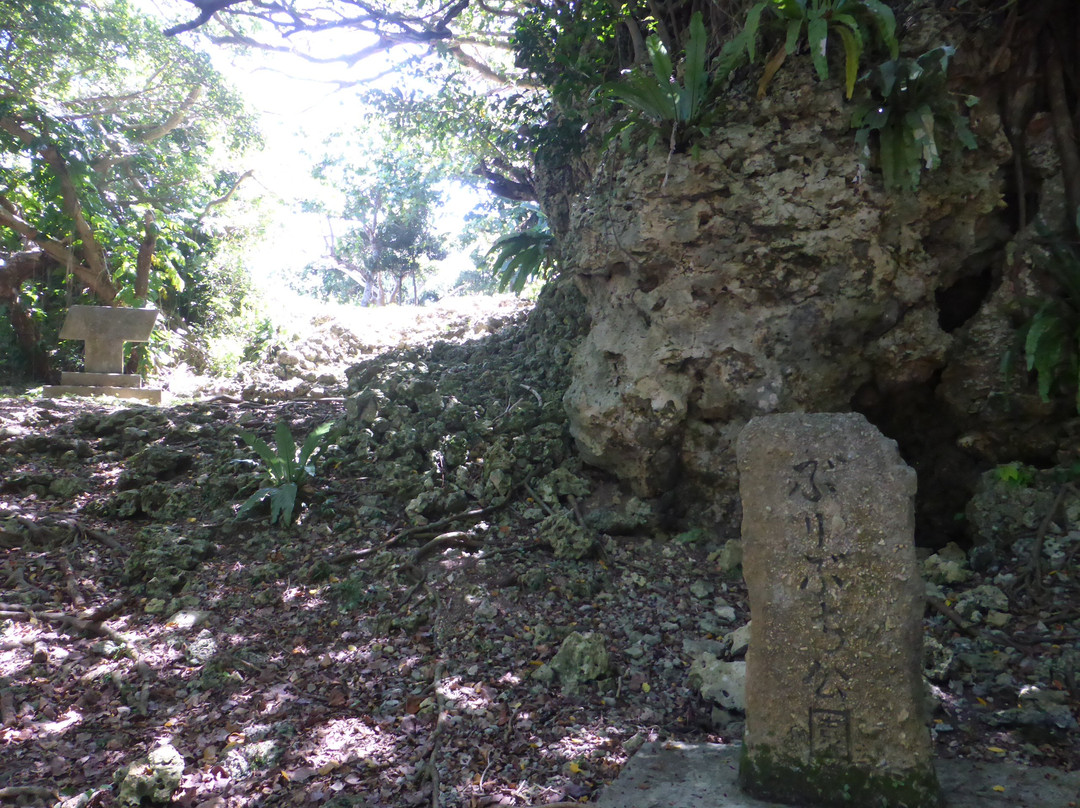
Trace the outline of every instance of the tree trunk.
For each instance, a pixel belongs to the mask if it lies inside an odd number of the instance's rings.
[[[21,285],[38,273],[48,271],[50,262],[42,251],[16,253],[6,257],[0,268],[0,303],[8,304],[8,315],[18,344],[28,359],[30,372],[33,378],[47,381],[52,372],[52,365],[49,355],[42,345],[38,328],[18,298]]]
[[[66,267],[105,304],[111,305],[118,294],[107,273],[96,272],[76,258],[71,248],[42,234],[24,220],[14,205],[0,193],[0,226],[8,227],[28,241],[40,247],[45,254],[59,265]]]
[[[1046,68],[1047,72],[1047,92],[1055,137],[1062,168],[1065,192],[1070,211],[1074,214],[1080,209],[1080,151],[1077,146],[1076,133],[1073,123],[1066,92],[1065,68],[1061,54],[1051,32],[1045,32],[1043,39],[1047,54]],[[1069,218],[1072,226],[1077,226],[1072,214]]]
[[[0,195],[0,224],[8,227],[39,246],[56,260],[70,267],[73,273],[95,293],[104,304],[112,304],[118,294],[110,279],[104,248],[97,240],[92,226],[86,217],[64,155],[53,144],[40,145],[43,133],[31,131],[14,118],[0,116],[0,128],[37,152],[51,170],[57,181],[65,213],[71,217],[81,244],[82,261],[76,260],[71,250],[39,232],[22,219],[14,204]]]
[[[125,374],[133,375],[139,373],[139,368],[146,351],[144,343],[138,343],[131,346],[130,353],[125,361],[123,370]]]
[[[39,271],[48,268],[47,259],[44,253],[36,251],[25,251],[5,256],[0,267],[0,302],[10,302],[16,298],[23,283]]]
[[[9,302],[9,318],[18,343],[20,347],[28,358],[30,375],[36,380],[49,381],[53,371],[51,359],[41,343],[40,333],[29,313],[17,299]]]
[[[158,236],[158,230],[153,212],[148,209],[144,214],[144,236],[139,249],[136,266],[136,276],[134,290],[136,300],[145,305],[149,289],[149,280],[152,267],[152,260]],[[140,343],[133,346],[124,366],[124,372],[128,374],[135,374],[139,372],[139,367],[146,355],[146,348],[145,344]]]
[[[158,236],[158,230],[153,212],[148,210],[144,215],[144,236],[138,252],[136,266],[136,275],[134,287],[135,299],[144,306],[148,296],[150,275],[152,267],[152,260]],[[139,343],[132,346],[130,353],[124,364],[124,373],[129,374],[135,374],[139,372],[139,367],[146,355],[146,344]]]
[[[135,298],[144,304],[148,296],[149,280],[152,264],[152,260],[158,236],[158,230],[153,212],[148,210],[144,215],[144,223],[145,233],[137,256],[135,284],[134,288]]]

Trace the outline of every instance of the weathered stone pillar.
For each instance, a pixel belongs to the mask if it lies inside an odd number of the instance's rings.
[[[736,447],[743,512],[743,563],[753,622],[753,637],[747,657],[747,727],[740,772],[742,787],[753,796],[787,803],[868,808],[937,808],[941,803],[924,709],[922,660],[924,595],[913,544],[915,473],[900,460],[895,442],[885,438],[859,414],[786,414],[753,418],[739,436]]]

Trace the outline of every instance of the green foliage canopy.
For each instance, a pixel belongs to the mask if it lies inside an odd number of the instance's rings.
[[[339,196],[337,204],[319,202],[309,205],[338,227],[328,245],[327,260],[310,269],[321,275],[324,292],[344,302],[359,295],[361,305],[402,301],[407,278],[413,281],[413,293],[429,262],[446,257],[445,241],[435,226],[435,212],[443,197],[438,186],[443,177],[442,167],[417,150],[384,140],[375,121],[365,120],[352,135],[336,135],[326,143],[326,155],[316,167],[314,175]]]
[[[136,298],[157,300],[166,285],[181,289],[186,261],[182,246],[201,230],[214,203],[229,194],[241,175],[229,166],[242,149],[258,142],[253,120],[204,55],[161,34],[156,22],[134,11],[125,0],[12,0],[0,8],[0,249],[10,253],[29,248],[40,249],[103,302],[135,303]],[[142,286],[139,277],[140,248],[148,243],[157,250],[144,255]]]

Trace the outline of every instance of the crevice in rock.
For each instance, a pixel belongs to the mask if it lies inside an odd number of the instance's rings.
[[[690,288],[691,301],[698,302],[714,303],[716,299],[716,295],[714,291],[694,282]],[[727,291],[726,286],[723,291]]]
[[[641,281],[639,285],[641,292],[648,294],[657,288],[663,279],[661,273],[656,270],[647,270],[643,272]]]
[[[1038,214],[1041,195],[1037,182],[1028,172],[1025,176],[1025,183],[1032,183],[1030,187],[1026,187],[1022,195],[1017,191],[1015,177],[1011,177],[1002,196],[1005,205],[1003,215],[1006,223],[1011,233],[1019,233]]]
[[[992,291],[994,280],[993,264],[987,261],[985,266],[980,270],[962,277],[951,285],[937,290],[935,296],[938,312],[938,324],[947,334],[955,331],[976,315]]]
[[[973,494],[980,474],[991,465],[985,460],[964,450],[958,442],[962,431],[947,414],[935,393],[940,377],[940,372],[926,382],[883,394],[871,384],[865,386],[852,398],[852,409],[861,413],[884,434],[897,442],[902,457],[918,474],[916,501],[916,544],[937,549],[954,540],[964,546],[969,543],[963,515],[966,505]]]

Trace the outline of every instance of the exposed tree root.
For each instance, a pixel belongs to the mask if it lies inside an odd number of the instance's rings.
[[[1056,515],[1060,509],[1066,492],[1076,492],[1071,483],[1065,483],[1060,487],[1052,505],[1038,527],[1033,544],[1029,563],[1028,580],[1034,596],[1042,592],[1044,572],[1042,562],[1042,553],[1046,534]]]
[[[373,547],[351,550],[328,559],[329,564],[342,564],[364,558],[394,546],[412,536],[426,534],[445,526],[468,520],[474,521],[503,507],[503,502],[502,504],[466,511],[423,525],[418,525],[404,529],[390,539]]]
[[[414,566],[418,564],[426,557],[449,547],[462,547],[475,550],[483,547],[483,543],[474,539],[467,533],[460,531],[453,531],[437,536],[416,550],[410,560],[409,565]]]
[[[66,627],[87,635],[107,638],[123,648],[133,659],[137,659],[133,641],[125,637],[118,632],[98,622],[58,612],[40,611],[13,604],[0,603],[0,618],[5,619],[58,623]]]
[[[15,787],[10,787],[0,788],[0,800],[7,799],[16,799],[22,797],[34,797],[53,800],[57,800],[59,796],[57,791],[45,787],[31,786],[19,786]]]
[[[951,622],[963,635],[973,638],[977,636],[977,632],[970,626],[965,623],[960,615],[954,610],[945,604],[945,602],[938,598],[928,596],[926,599],[928,605]]]

